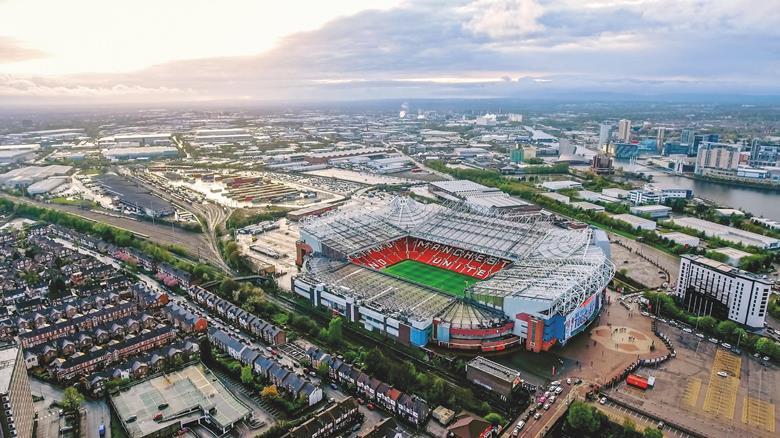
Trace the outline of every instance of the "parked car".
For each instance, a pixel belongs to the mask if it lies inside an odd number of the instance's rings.
[[[724,371],[720,371],[716,374],[719,376],[724,378],[729,376],[730,375],[726,372]]]
[[[550,406],[550,404],[544,404],[544,407],[543,405],[544,410],[549,410]]]
[[[366,406],[368,410],[373,410],[375,409],[375,405],[374,404],[369,402]]]
[[[607,401],[608,400],[604,397],[602,397],[599,401],[600,404],[605,405]]]
[[[557,389],[556,387],[555,394],[560,394],[563,390],[563,388],[562,387],[558,387]]]
[[[718,344],[718,340],[716,338],[712,338],[712,337],[707,340],[710,342],[716,344]]]
[[[731,349],[731,345],[727,343],[723,342],[722,341],[721,346],[727,349]]]
[[[541,418],[542,414],[540,412],[536,412],[533,417],[534,419],[535,420],[539,420],[537,419]]]

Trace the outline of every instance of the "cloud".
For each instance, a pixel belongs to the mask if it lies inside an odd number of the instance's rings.
[[[534,0],[475,0],[459,10],[472,17],[463,25],[468,30],[476,34],[484,34],[493,39],[512,38],[521,37],[531,33],[543,30],[544,26],[537,21],[543,15],[543,8]]]
[[[24,46],[20,42],[13,38],[2,36],[0,36],[0,64],[8,64],[21,61],[25,61],[35,59],[44,58],[48,56],[45,52]]]
[[[45,80],[41,78],[14,78],[34,84],[11,87],[0,80],[0,92],[66,99],[81,95],[117,100],[159,95],[161,99],[347,100],[371,98],[545,96],[557,92],[570,96],[593,91],[636,94],[653,93],[780,93],[780,40],[777,36],[780,8],[769,8],[760,0],[745,0],[739,8],[729,1],[700,0],[696,2],[657,0],[609,1],[575,0],[549,1],[415,1],[385,10],[370,10],[332,20],[319,29],[285,36],[274,49],[256,55],[221,57],[165,63],[132,73],[71,76]]]
[[[108,86],[100,86],[70,83],[47,79],[21,78],[8,75],[0,75],[0,96],[15,97],[47,97],[76,98],[109,98],[144,97],[157,99],[167,96],[183,97],[187,94],[191,94],[193,90],[183,90],[175,88],[163,87],[148,88],[139,85],[115,84]]]

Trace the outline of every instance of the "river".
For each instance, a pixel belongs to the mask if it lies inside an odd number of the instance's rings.
[[[622,167],[626,170],[645,173],[653,175],[653,182],[663,186],[672,186],[692,189],[695,196],[710,200],[722,205],[743,210],[759,216],[776,220],[780,220],[780,193],[748,187],[743,187],[693,179],[665,172],[659,169],[645,166],[641,164],[630,164],[626,161],[617,161],[615,166]]]

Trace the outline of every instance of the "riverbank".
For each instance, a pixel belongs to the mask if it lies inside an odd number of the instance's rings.
[[[760,188],[734,184],[725,184],[719,181],[695,178],[691,175],[682,175],[674,173],[663,167],[657,167],[648,163],[631,163],[627,161],[617,161],[616,166],[622,167],[626,170],[636,172],[642,172],[653,176],[653,183],[663,186],[671,186],[693,190],[694,196],[707,200],[719,205],[742,210],[750,213],[756,216],[780,220],[780,204],[778,196],[778,190],[767,190],[765,186]]]

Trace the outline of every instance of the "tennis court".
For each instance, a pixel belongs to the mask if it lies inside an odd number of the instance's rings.
[[[453,296],[462,297],[466,288],[480,280],[469,276],[444,269],[413,260],[406,260],[388,267],[382,271],[388,274],[399,278],[428,286]]]

